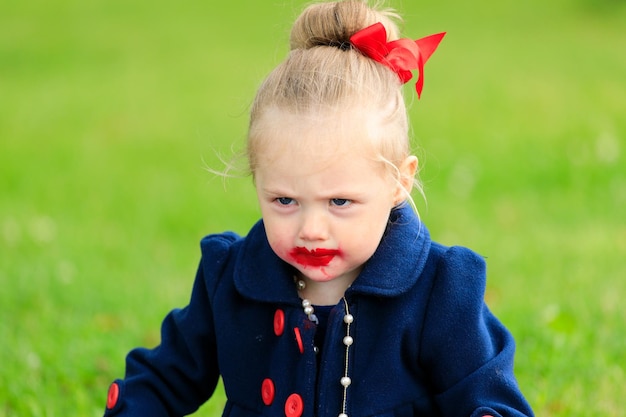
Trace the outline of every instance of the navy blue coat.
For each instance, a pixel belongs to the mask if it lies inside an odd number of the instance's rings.
[[[221,375],[228,400],[223,415],[231,417],[279,416],[296,417],[337,417],[342,411],[344,389],[340,382],[346,366],[346,346],[341,342],[346,334],[344,301],[331,310],[324,346],[318,354],[314,352],[315,326],[304,313],[293,280],[293,270],[273,253],[267,241],[263,224],[260,220],[244,239],[232,233],[208,236],[201,241],[202,256],[189,306],[171,312],[163,321],[161,345],[153,349],[135,349],[128,354],[125,379],[114,381],[109,391],[105,416],[180,416],[192,413],[211,396]],[[344,296],[354,320],[349,330],[353,340],[347,365],[352,384],[346,390],[346,413],[349,417],[506,416],[532,416],[532,411],[519,390],[513,371],[514,343],[512,336],[484,304],[485,266],[483,258],[466,248],[444,246],[431,241],[427,229],[407,206],[392,210],[389,226],[377,250]]]

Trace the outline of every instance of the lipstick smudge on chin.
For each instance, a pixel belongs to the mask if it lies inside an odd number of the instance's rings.
[[[327,249],[321,248],[309,250],[303,247],[296,247],[291,250],[290,255],[295,262],[303,266],[318,267],[327,266],[332,261],[335,256],[340,255],[340,251],[335,249]]]

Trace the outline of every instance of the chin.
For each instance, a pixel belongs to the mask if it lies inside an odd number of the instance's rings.
[[[302,275],[309,280],[316,282],[327,282],[332,280],[338,277],[338,275],[325,270],[323,267],[319,268],[303,267],[298,265],[297,268]]]

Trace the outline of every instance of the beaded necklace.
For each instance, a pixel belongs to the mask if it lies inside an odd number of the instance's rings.
[[[352,382],[349,376],[349,360],[350,348],[354,342],[350,332],[355,317],[350,313],[348,304],[346,298],[342,297],[346,313],[343,318],[343,321],[346,326],[346,334],[342,340],[342,342],[345,347],[344,373],[339,383],[343,386],[342,407],[341,412],[337,417],[348,417],[347,413],[346,413],[348,389]],[[302,299],[302,307],[309,320],[317,325],[319,322],[318,318],[315,314],[313,304],[307,299]],[[298,291],[303,291],[306,287],[306,283],[302,280],[298,280],[294,277]],[[319,349],[314,347],[315,352],[318,353]]]

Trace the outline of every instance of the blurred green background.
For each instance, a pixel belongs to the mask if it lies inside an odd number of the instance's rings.
[[[244,145],[249,104],[262,78],[285,56],[289,28],[305,2],[292,0],[230,2],[137,0],[79,1],[1,1],[0,7],[0,416],[101,416],[109,382],[124,372],[124,356],[133,346],[158,344],[160,322],[169,309],[186,305],[199,256],[198,241],[204,234],[232,230],[243,233],[260,217],[250,178],[220,179],[204,168],[218,168]],[[523,390],[539,416],[626,415],[623,404],[626,382],[626,312],[621,304],[626,294],[626,160],[626,4],[618,0],[423,2],[388,1],[405,16],[405,35],[417,37],[444,30],[449,33],[427,66],[425,90],[419,103],[408,86],[415,149],[420,159],[428,203],[416,197],[422,217],[438,242],[470,246],[487,257],[489,271],[488,302],[518,340],[516,371]],[[218,416],[225,401],[220,391],[196,415]]]

